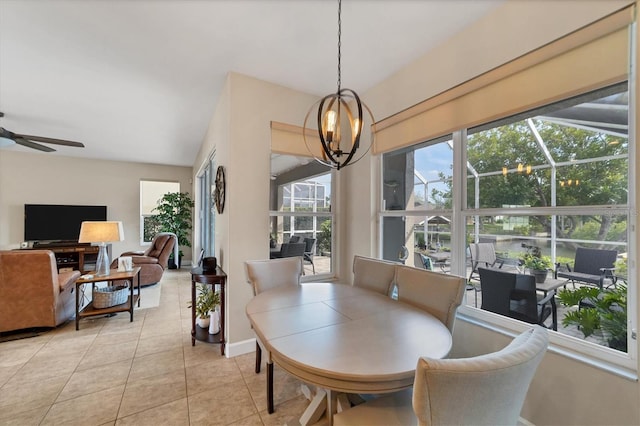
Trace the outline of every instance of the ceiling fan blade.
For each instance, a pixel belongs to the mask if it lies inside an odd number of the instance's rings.
[[[84,147],[83,143],[71,141],[52,138],[37,136],[17,134],[15,136],[20,138],[27,139],[39,142],[68,146],[77,147]]]
[[[46,152],[52,152],[56,151],[56,150],[47,146],[42,145],[38,143],[33,142],[23,138],[22,136],[18,136],[16,135],[15,139],[13,139],[17,144],[38,150]]]

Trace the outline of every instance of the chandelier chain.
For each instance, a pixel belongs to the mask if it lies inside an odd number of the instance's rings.
[[[338,93],[340,92],[341,88],[341,0],[338,0],[338,74],[337,85]]]

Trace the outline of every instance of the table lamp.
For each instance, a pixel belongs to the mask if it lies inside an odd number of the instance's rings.
[[[124,235],[122,222],[118,221],[82,221],[78,243],[98,243],[99,249],[95,274],[99,276],[109,275],[110,268],[108,255],[106,247],[106,242],[124,241]]]

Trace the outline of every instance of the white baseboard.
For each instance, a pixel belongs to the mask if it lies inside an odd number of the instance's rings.
[[[232,343],[226,343],[226,357],[229,358],[249,353],[255,352],[256,346],[256,338],[251,338],[253,339],[248,339],[240,342]]]

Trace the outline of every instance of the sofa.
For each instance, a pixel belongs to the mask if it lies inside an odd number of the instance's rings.
[[[162,232],[155,235],[148,249],[144,251],[130,251],[122,253],[120,256],[128,256],[132,257],[133,267],[141,267],[140,276],[140,286],[146,286],[155,284],[161,280],[165,269],[167,269],[169,257],[173,251],[176,240],[175,234],[166,232]],[[111,263],[111,268],[114,269],[118,267],[118,257]]]
[[[0,333],[5,332],[32,328],[55,327],[75,317],[75,282],[81,275],[80,271],[58,272],[55,257],[51,250],[14,250],[12,251],[0,251]]]

